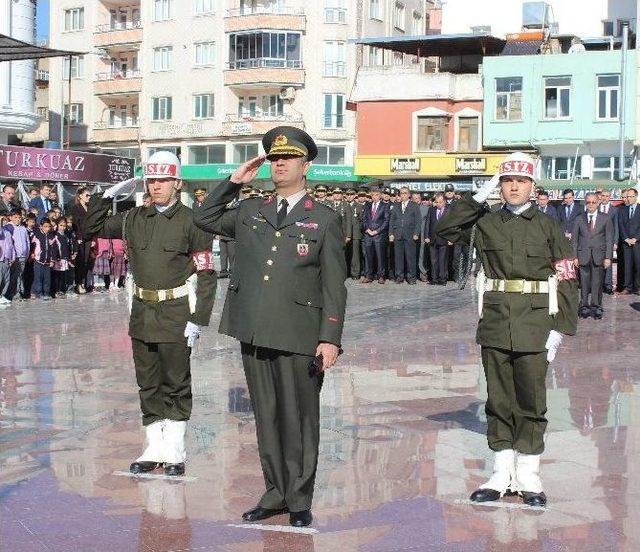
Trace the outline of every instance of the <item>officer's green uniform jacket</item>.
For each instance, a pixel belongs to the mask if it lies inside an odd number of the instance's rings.
[[[341,223],[341,227],[345,238],[352,238],[352,210],[348,202],[344,201],[332,201],[330,206],[340,215]]]
[[[487,278],[514,280],[519,279],[545,281],[555,272],[553,265],[555,261],[574,258],[571,247],[558,221],[542,213],[533,205],[518,217],[505,209],[493,212],[476,202],[470,193],[451,205],[448,212],[437,223],[436,232],[439,236],[452,242],[469,243],[472,226],[477,223],[475,245]],[[548,312],[549,298],[547,294],[531,294],[488,292],[484,294],[483,316],[479,322],[477,333],[477,343],[483,346],[519,352],[544,352],[547,338],[552,329],[567,335],[575,335],[577,325],[577,303],[578,297],[576,280],[562,280],[558,286],[558,314],[551,316]]]
[[[137,285],[146,290],[164,290],[179,287],[196,271],[193,253],[212,250],[212,236],[193,225],[193,211],[179,201],[162,213],[158,212],[155,207],[136,207],[127,212],[125,234],[130,269]],[[197,278],[197,298],[195,314],[190,313],[188,297],[154,303],[133,298],[128,334],[133,338],[147,342],[167,343],[185,341],[184,332],[187,320],[204,327],[208,325],[214,302],[217,277],[214,270],[199,270]],[[112,205],[112,200],[94,196],[90,200],[84,225],[86,235],[108,238],[123,238],[123,213],[107,216]]]
[[[252,345],[306,355],[314,355],[319,342],[328,342],[340,346],[346,302],[346,267],[343,250],[344,239],[337,213],[306,195],[295,205],[279,228],[277,224],[276,200],[248,199],[243,201],[233,210],[228,210],[226,206],[237,193],[238,186],[227,180],[217,186],[194,215],[195,224],[209,232],[235,238],[237,245],[235,264],[229,285],[220,325],[220,332]]]
[[[352,213],[351,218],[351,236],[353,240],[361,240],[363,235],[362,226],[362,222],[363,210],[364,206],[356,201],[354,201],[348,205],[350,205]]]

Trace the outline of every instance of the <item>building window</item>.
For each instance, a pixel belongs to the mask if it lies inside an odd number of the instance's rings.
[[[79,125],[83,123],[83,103],[72,103],[70,105],[71,109],[69,110],[69,104],[65,104],[65,124],[67,124],[69,117],[69,113],[70,111],[70,121],[71,125]]]
[[[122,105],[121,107],[120,105],[120,114],[119,123],[121,127],[126,127],[127,125],[127,107],[126,105]]]
[[[470,29],[472,34],[477,35],[490,35],[491,33],[491,26],[487,25],[480,25],[478,26],[471,26]]]
[[[324,94],[324,105],[323,128],[344,128],[344,94]]]
[[[412,21],[412,36],[418,36],[423,35],[425,32],[422,15],[414,11]]]
[[[171,120],[172,116],[172,96],[164,96],[162,97],[156,97],[152,98],[152,121],[158,121]]]
[[[325,41],[324,46],[324,77],[341,77],[345,76],[345,43],[338,41]]]
[[[420,116],[417,119],[417,147],[418,151],[446,151],[448,143],[448,137],[449,119],[446,117]]]
[[[71,56],[71,58],[68,57],[64,58],[64,63],[63,78],[66,80],[70,78],[79,78],[83,77],[84,71],[84,56]]]
[[[404,63],[404,54],[401,52],[393,52],[393,65],[398,66],[402,66]]]
[[[345,146],[340,146],[318,145],[318,155],[314,160],[314,164],[321,165],[344,165],[345,161]]]
[[[240,144],[234,144],[233,149],[233,163],[240,164],[258,156],[258,143],[242,143]]]
[[[479,150],[479,117],[458,117],[458,151],[469,152],[474,152]]]
[[[215,42],[204,42],[202,43],[195,43],[195,65],[215,65]]]
[[[346,15],[345,0],[325,0],[324,17],[325,23],[346,23]]]
[[[544,79],[544,117],[547,119],[557,119],[570,117],[570,104],[571,82],[571,77],[548,77]]]
[[[599,178],[612,180],[617,179],[620,165],[618,156],[593,156],[593,166],[592,177],[595,179]],[[625,159],[625,167],[624,174],[625,178],[629,177],[631,173],[631,169],[633,161],[632,157],[627,156]]]
[[[380,0],[370,0],[369,5],[369,16],[371,19],[382,20],[381,13],[380,4]]]
[[[612,21],[607,20],[603,21],[603,36],[614,36],[614,22]]]
[[[224,164],[226,159],[226,146],[223,144],[214,144],[216,145],[193,146],[189,146],[189,164]]]
[[[37,114],[41,121],[42,122],[50,121],[49,120],[49,109],[46,107],[38,107],[37,110]]]
[[[279,67],[298,68],[302,67],[301,48],[301,33],[269,32],[249,32],[247,33],[230,33],[229,38],[229,68],[234,69],[260,67]]]
[[[193,96],[193,104],[194,108],[193,115],[195,119],[214,118],[214,94],[198,94]]]
[[[522,120],[522,77],[506,77],[496,79],[496,120]]]
[[[376,66],[383,65],[383,50],[380,48],[372,46],[369,46],[369,50],[368,65],[371,66]]]
[[[405,5],[400,2],[395,2],[394,6],[393,17],[393,24],[395,28],[399,30],[404,32],[405,28]]]
[[[153,52],[154,54],[154,58],[153,65],[154,71],[164,71],[172,69],[173,55],[173,46],[165,46],[163,47],[154,48]]]
[[[173,15],[173,0],[154,0],[154,6],[153,17],[154,21],[161,21],[170,19]]]
[[[215,4],[215,0],[195,0],[195,14],[197,15],[210,14],[214,12]]]
[[[109,106],[108,109],[108,126],[111,127],[115,127],[116,115],[116,107],[114,106]]]
[[[139,109],[137,104],[132,104],[131,107],[131,125],[135,127],[137,127],[139,123]]]
[[[282,117],[284,110],[284,103],[282,99],[277,95],[268,95],[262,97],[262,110],[263,116],[268,117]]]
[[[148,157],[160,151],[167,151],[174,154],[181,160],[181,147],[177,146],[161,146],[159,147],[151,147],[147,148],[147,152]]]
[[[238,118],[255,118],[257,114],[257,97],[253,96],[247,97],[240,97],[238,101]]]
[[[84,8],[75,8],[71,9],[64,10],[64,31],[75,31],[84,29]]]
[[[597,94],[598,104],[597,119],[603,119],[610,120],[618,118],[619,104],[620,80],[620,75],[597,75]]]
[[[553,180],[570,180],[574,176],[581,177],[581,156],[576,159],[572,157],[562,157],[546,158],[546,157],[542,159],[542,164],[545,176],[545,178]]]

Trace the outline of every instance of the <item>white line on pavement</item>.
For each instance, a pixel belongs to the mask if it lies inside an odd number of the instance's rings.
[[[275,525],[247,524],[228,524],[229,527],[233,527],[247,529],[254,529],[266,531],[274,531],[290,533],[310,534],[314,534],[319,532],[317,529],[305,527],[298,528],[289,526]]]
[[[129,472],[123,471],[114,471],[112,475],[121,476],[134,478],[141,479],[156,479],[163,480],[178,481],[193,482],[197,480],[197,477],[189,476],[169,476],[162,474],[142,473],[138,474],[134,474]]]

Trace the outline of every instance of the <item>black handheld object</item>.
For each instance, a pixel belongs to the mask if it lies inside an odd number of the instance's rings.
[[[322,354],[320,354],[313,358],[309,365],[308,369],[309,377],[313,378],[323,372],[322,367],[323,369],[323,358]]]

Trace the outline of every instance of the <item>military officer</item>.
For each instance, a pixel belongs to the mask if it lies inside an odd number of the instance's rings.
[[[340,215],[343,234],[345,237],[345,248],[352,238],[351,226],[352,228],[352,211],[348,203],[343,198],[343,190],[340,188],[334,188],[332,194],[333,198],[330,206]]]
[[[232,212],[225,207],[237,192],[238,187],[252,181],[266,156],[260,156],[241,165],[229,179],[215,188],[198,214],[196,225],[210,232],[234,237],[238,244],[235,269],[230,281],[219,331],[240,340],[243,363],[255,417],[259,451],[266,489],[257,506],[243,515],[244,521],[257,521],[289,511],[292,526],[306,526],[312,522],[311,508],[318,457],[319,433],[319,398],[324,372],[336,362],[341,341],[346,299],[346,269],[343,252],[344,240],[339,214],[305,193],[305,176],[318,150],[308,133],[294,127],[280,126],[264,135],[262,142],[269,161],[277,196],[270,200],[245,200]]]
[[[348,203],[351,209],[351,241],[348,247],[349,258],[348,263],[350,271],[350,275],[353,280],[359,280],[362,272],[361,264],[362,260],[362,223],[363,211],[366,194],[357,195],[355,189],[350,189],[347,195]],[[360,198],[357,201],[356,197]]]
[[[324,185],[320,185],[315,187],[315,197],[316,201],[324,205],[329,206],[331,202],[327,195],[327,189]]]
[[[190,354],[201,327],[207,325],[213,308],[217,277],[213,269],[212,237],[193,225],[193,211],[180,202],[179,195],[183,185],[179,160],[172,152],[160,151],[153,154],[144,165],[144,179],[152,204],[109,216],[113,199],[127,184],[116,185],[99,197],[94,195],[89,202],[84,225],[84,235],[126,240],[133,281],[129,283],[132,300],[129,327],[142,413],[142,421],[146,431],[146,449],[130,467],[132,473],[148,472],[164,466],[165,475],[182,475],[185,471],[185,434],[192,407]]]
[[[577,322],[577,284],[572,249],[558,221],[542,214],[531,200],[535,165],[531,156],[518,152],[506,158],[499,168],[499,174],[486,183],[474,196],[469,195],[449,206],[449,212],[437,221],[436,232],[440,237],[452,242],[469,243],[475,224],[475,246],[483,267],[476,281],[479,297],[480,318],[476,340],[481,346],[482,360],[487,381],[488,397],[486,405],[488,445],[495,454],[493,476],[471,495],[471,500],[480,502],[496,500],[509,491],[519,492],[527,505],[543,506],[547,503],[539,475],[540,457],[544,448],[543,437],[547,423],[545,377],[549,362],[553,361],[563,335],[575,335]],[[498,181],[506,202],[505,208],[495,213],[487,209],[485,203]]]
[[[203,201],[206,196],[206,189],[202,187],[199,187],[194,190],[194,202],[192,208],[194,209],[202,205]]]

